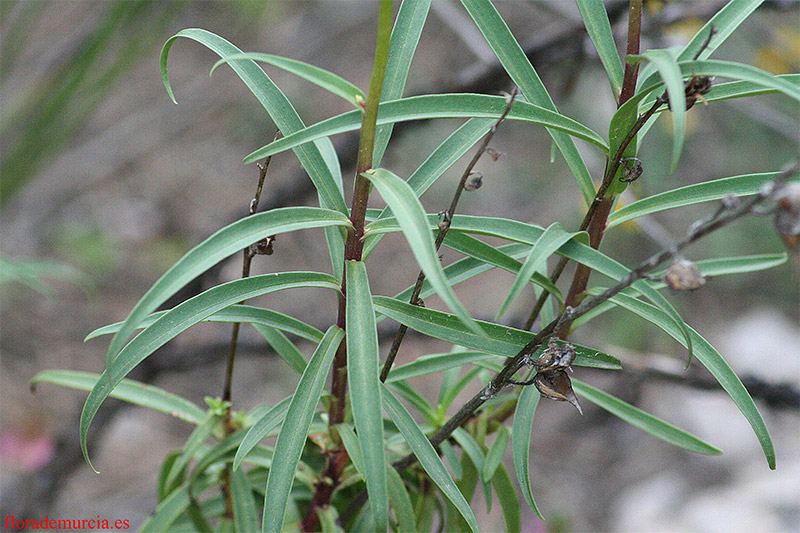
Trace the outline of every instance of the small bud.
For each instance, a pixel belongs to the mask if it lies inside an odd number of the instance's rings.
[[[503,154],[504,156],[503,152],[498,151],[491,147],[486,148],[486,153],[490,156],[493,161],[497,161]]]
[[[537,374],[534,379],[534,384],[542,396],[558,401],[566,401],[573,405],[579,412],[582,416],[582,411],[572,387],[570,378],[564,370],[556,370]]]
[[[624,163],[623,170],[623,175],[618,179],[622,182],[632,182],[638,179],[643,174],[643,168],[641,160],[635,157],[623,158],[622,161]]]
[[[674,261],[667,270],[664,279],[665,283],[672,289],[681,291],[698,289],[704,285],[706,281],[696,264],[683,258],[679,258]]]
[[[473,172],[464,187],[464,190],[469,191],[473,191],[479,189],[482,185],[482,174],[475,172]]]
[[[444,218],[437,224],[440,231],[446,231],[449,227],[452,221],[452,217],[448,209],[437,213]]]
[[[800,183],[790,183],[783,188],[777,195],[777,202],[774,223],[776,229],[787,248],[794,253],[800,253]]]
[[[737,208],[741,203],[741,199],[733,194],[729,193],[722,197],[721,200],[722,207],[727,210],[731,210]]]

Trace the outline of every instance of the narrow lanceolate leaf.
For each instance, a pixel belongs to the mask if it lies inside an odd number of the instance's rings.
[[[513,459],[516,476],[524,497],[529,506],[540,518],[544,519],[534,500],[530,480],[530,460],[531,436],[534,414],[540,398],[540,392],[533,387],[523,387],[522,391],[518,400],[513,422],[512,437],[512,445]]]
[[[481,472],[481,479],[485,482],[491,481],[494,476],[497,469],[500,465],[508,445],[509,435],[508,430],[501,425],[497,433],[496,439],[488,451],[485,458],[484,466]]]
[[[379,373],[379,349],[375,317],[365,264],[360,261],[346,261],[345,268],[347,295],[346,315],[348,367],[348,387],[350,392],[353,417],[362,452],[364,467],[362,473],[366,482],[372,511],[378,530],[386,530],[388,523],[388,503],[385,456]]]
[[[404,121],[443,118],[491,118],[496,120],[505,112],[507,105],[504,97],[474,94],[442,94],[409,97],[380,104],[377,124],[381,125]],[[552,134],[562,134],[574,146],[569,135],[582,139],[605,151],[608,149],[606,141],[595,132],[582,124],[555,111],[520,100],[515,102],[506,119],[526,122],[543,126],[556,131]],[[351,111],[320,122],[277,140],[257,150],[245,157],[244,162],[250,163],[271,155],[329,136],[355,130],[360,127],[361,115],[360,111]]]
[[[501,508],[503,513],[506,526],[506,531],[513,532],[521,531],[521,516],[518,493],[512,481],[504,464],[500,463],[491,481],[492,485],[496,491]]]
[[[678,53],[677,61],[691,61],[699,51],[700,53],[699,60],[707,59],[750,15],[756,9],[762,4],[764,0],[731,0],[719,11],[699,30],[685,47]],[[640,73],[638,86],[642,87],[652,82],[657,75],[648,69]],[[715,33],[711,40],[706,44],[710,31],[713,26]]]
[[[387,476],[389,497],[397,523],[397,531],[410,533],[418,530],[416,523],[413,506],[410,497],[399,473],[392,466],[387,466]]]
[[[111,341],[106,362],[108,365],[119,352],[125,342],[142,320],[186,284],[213,265],[263,238],[280,233],[302,229],[331,226],[349,226],[349,219],[341,213],[325,209],[309,207],[292,207],[276,209],[244,218],[218,231],[188,252],[155,282],[133,309]]]
[[[414,361],[410,363],[392,368],[385,382],[390,383],[423,375],[429,375],[453,368],[459,368],[465,365],[489,360],[496,359],[494,355],[477,352],[452,352],[448,353],[432,354],[419,357]]]
[[[224,322],[239,322],[269,326],[313,342],[319,342],[324,334],[319,329],[295,318],[272,310],[243,305],[232,305],[204,319],[205,321]],[[96,329],[85,337],[84,342],[99,336],[115,333],[120,329],[123,323],[119,322]],[[159,318],[169,311],[165,310],[152,313],[139,323],[136,329],[142,329],[149,326]]]
[[[360,107],[360,103],[366,100],[364,93],[355,85],[335,74],[319,67],[301,61],[265,53],[244,53],[242,54],[233,54],[217,61],[211,69],[210,75],[221,65],[235,61],[250,60],[264,62],[292,73],[346,100],[356,107]]]
[[[217,311],[242,300],[284,289],[304,287],[324,287],[338,290],[338,281],[328,274],[308,272],[288,272],[250,277],[222,284],[184,302],[168,312],[134,338],[109,364],[88,396],[81,415],[80,430],[82,450],[91,467],[86,446],[86,437],[90,424],[101,404],[128,373],[140,362],[153,352],[178,334]]]
[[[285,361],[290,368],[299,374],[303,373],[306,366],[306,361],[299,349],[282,333],[274,327],[256,324],[254,324],[254,329],[259,332],[280,357]]]
[[[234,530],[240,532],[257,531],[258,527],[257,514],[256,506],[252,489],[246,473],[240,469],[230,471],[230,484],[231,494],[230,494],[234,517]]]
[[[584,22],[587,32],[593,43],[608,76],[615,99],[619,97],[623,81],[624,73],[614,40],[610,24],[604,3],[600,0],[577,0],[577,4]]]
[[[675,170],[683,147],[685,135],[685,121],[686,111],[684,86],[681,71],[675,58],[667,50],[659,49],[646,50],[641,56],[629,56],[628,60],[644,58],[654,64],[666,87],[674,126],[671,171]]]
[[[522,290],[533,276],[535,272],[545,264],[546,259],[568,241],[580,235],[583,237],[584,244],[588,244],[588,234],[581,232],[569,233],[565,231],[560,223],[556,222],[547,228],[532,248],[525,262],[516,277],[510,290],[497,313],[495,320],[499,319],[508,309],[512,302],[516,300]]]
[[[290,404],[294,396],[289,396],[268,410],[261,416],[256,418],[255,422],[243,436],[241,443],[238,445],[233,464],[233,469],[238,469],[240,465],[250,451],[271,431],[283,422]]]
[[[775,455],[772,442],[765,424],[752,398],[738,377],[721,355],[716,349],[694,330],[690,329],[695,350],[695,356],[709,371],[726,391],[750,424],[756,435],[762,448],[770,468],[775,470]],[[641,317],[650,316],[649,321],[656,323],[659,316],[663,317],[663,311],[654,306],[641,301],[624,294],[619,294],[611,300],[623,308],[627,309]],[[670,322],[664,321],[666,331],[679,342],[684,343],[682,335]]]
[[[263,522],[263,531],[281,531],[288,500],[297,467],[306,441],[308,430],[314,415],[335,353],[345,333],[334,325],[326,333],[309,362],[298,384],[288,408],[284,423],[276,441],[273,457],[273,463],[269,473],[266,489]]]
[[[261,103],[284,136],[304,128],[304,124],[289,100],[253,60],[242,60],[230,63],[231,67]],[[314,144],[298,147],[295,153],[317,189],[322,207],[336,210],[342,213],[347,212],[342,190],[341,177],[337,162],[335,170],[331,165],[336,159],[335,150],[328,139]],[[175,40],[181,37],[192,39],[207,47],[223,58],[243,53],[240,49],[219,36],[205,30],[192,28],[181,31],[167,41],[162,49],[160,63],[163,83],[171,99],[175,99],[167,74],[167,58],[171,47]]]
[[[470,330],[481,336],[481,329],[456,297],[444,274],[427,222],[425,211],[416,196],[407,183],[391,172],[383,169],[363,174],[375,185],[382,197],[391,208],[421,269],[442,300],[448,305]]]
[[[712,455],[721,454],[722,451],[692,435],[667,423],[662,420],[639,409],[617,398],[573,378],[572,383],[574,391],[579,395],[594,403],[628,423],[666,442],[685,449],[699,453]]]
[[[154,386],[124,378],[110,395],[113,398],[168,414],[192,424],[200,424],[205,416],[205,411],[192,402]],[[78,371],[64,370],[48,370],[38,373],[31,381],[31,388],[35,390],[36,386],[40,383],[50,383],[75,389],[88,391],[92,390],[100,377],[99,374]]]
[[[177,485],[176,481],[182,474],[185,470],[189,462],[206,442],[213,431],[220,421],[219,417],[215,416],[211,414],[207,414],[203,422],[197,426],[187,440],[180,454],[175,460],[166,476],[164,483],[165,487],[172,487]]]
[[[461,0],[465,7],[499,60],[501,64],[527,100],[553,112],[558,112],[556,107],[541,80],[519,44],[495,8],[489,0]],[[594,196],[594,188],[589,171],[573,140],[565,132],[548,129],[550,134],[577,181],[587,203],[591,203]]]
[[[478,528],[477,522],[473,512],[468,503],[457,487],[433,446],[406,409],[385,385],[381,385],[383,392],[383,405],[395,424],[403,435],[420,464],[443,493],[453,504],[470,527],[472,531],[477,532]]]
[[[317,191],[321,207],[331,209],[344,214],[348,213],[344,198],[341,171],[337,155],[330,139],[321,139],[313,143],[297,147],[294,151],[299,161],[308,174]],[[305,125],[289,100],[258,65],[253,60],[241,60],[230,63],[232,69],[246,85],[263,106],[283,135],[289,135],[298,130],[304,129]],[[163,83],[171,99],[175,101],[167,73],[167,60],[170,48],[177,38],[184,37],[199,42],[223,58],[243,53],[240,49],[217,35],[202,29],[185,29],[168,40],[162,49],[160,63]],[[343,259],[344,238],[339,238],[339,231],[326,227],[325,232],[334,274],[341,279],[341,267]]]
[[[401,4],[396,16],[390,42],[389,55],[380,98],[382,102],[398,99],[402,97],[411,63],[430,8],[431,0],[405,0]],[[393,129],[392,123],[377,127],[373,157],[373,167],[379,166]]]
[[[374,307],[378,312],[421,333],[465,347],[488,353],[509,357],[515,356],[535,335],[531,332],[488,322],[479,321],[485,336],[476,335],[466,328],[456,316],[448,313],[416,306],[389,297],[373,296]],[[609,355],[574,343],[576,350],[575,365],[609,369],[620,369],[619,360]]]
[[[718,200],[729,194],[737,196],[744,196],[757,193],[763,184],[769,181],[779,174],[778,172],[748,174],[703,182],[674,189],[639,200],[621,208],[610,215],[608,221],[608,229],[629,220],[642,216],[674,208],[686,206],[708,201]]]

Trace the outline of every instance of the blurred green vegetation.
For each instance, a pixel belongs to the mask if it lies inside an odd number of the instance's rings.
[[[25,86],[12,94],[5,94],[4,111],[0,120],[0,137],[4,148],[0,157],[0,202],[5,203],[48,161],[54,157],[115,88],[124,81],[125,75],[143,56],[142,51],[161,43],[171,22],[188,5],[187,1],[156,2],[149,0],[101,2],[92,9],[103,10],[97,23],[79,44],[59,57],[57,66],[41,75],[26,81]],[[0,4],[0,22],[3,26],[2,53],[0,57],[0,83],[4,84],[16,71],[27,67],[20,61],[32,29],[44,14],[51,2],[3,0]]]

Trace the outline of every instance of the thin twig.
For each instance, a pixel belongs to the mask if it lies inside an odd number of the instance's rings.
[[[439,250],[448,232],[461,195],[475,166],[486,150],[497,129],[507,116],[511,109],[518,93],[518,88],[514,87],[507,99],[507,104],[505,110],[484,137],[480,146],[473,156],[463,173],[450,204],[447,210],[443,212],[443,220],[440,224],[435,242],[435,250]],[[401,324],[394,339],[381,372],[380,379],[383,383],[387,378],[408,328],[405,324]],[[411,305],[419,305],[419,297],[425,278],[424,272],[420,271],[410,298]]]

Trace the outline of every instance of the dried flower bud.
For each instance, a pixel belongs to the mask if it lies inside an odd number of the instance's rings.
[[[703,96],[712,90],[714,77],[708,76],[698,76],[694,75],[685,84],[685,104],[687,110],[691,109],[699,98],[706,106],[707,104]],[[671,107],[668,102],[668,106],[671,110]]]
[[[253,244],[249,248],[250,252],[254,255],[271,255],[273,252],[273,242],[277,239],[274,235],[260,240]]]
[[[491,147],[486,148],[486,153],[490,156],[493,161],[497,161],[503,154],[504,156],[503,152],[498,151]]]
[[[479,189],[482,185],[482,174],[477,172],[473,172],[464,187],[464,190],[469,191],[473,191]]]
[[[441,221],[437,224],[440,231],[446,231],[449,227],[452,221],[452,217],[449,210],[445,210],[437,214],[443,217]]]
[[[664,280],[670,288],[681,291],[698,289],[704,285],[706,281],[696,264],[683,258],[678,258],[669,267],[664,277]]]
[[[618,179],[622,182],[632,182],[638,179],[643,174],[643,168],[641,160],[635,157],[629,158],[622,158],[623,165],[623,175]]]
[[[569,368],[576,356],[576,352],[574,346],[569,343],[560,344],[552,337],[548,344],[548,348],[543,351],[537,360],[533,365],[538,372],[545,372],[556,369],[562,369]]]
[[[572,404],[582,415],[582,411],[572,387],[570,378],[564,370],[553,370],[553,371],[537,374],[534,379],[534,384],[542,396],[558,401],[566,401]]]
[[[789,250],[795,253],[800,253],[800,183],[795,182],[787,185],[780,191],[777,197],[777,202],[774,223],[775,227],[784,243]]]

